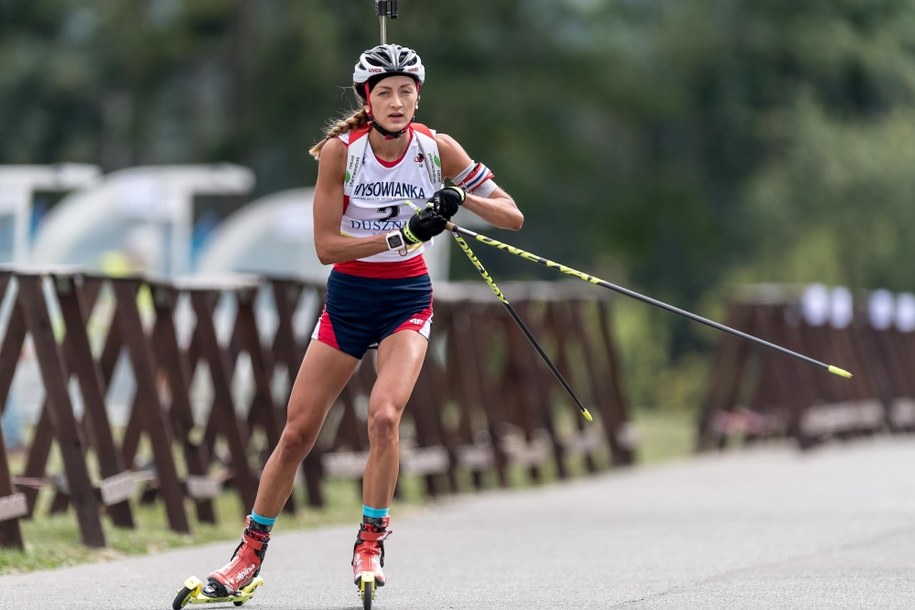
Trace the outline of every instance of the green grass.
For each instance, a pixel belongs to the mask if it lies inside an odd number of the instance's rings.
[[[0,574],[8,574],[89,563],[151,553],[216,541],[229,541],[239,536],[243,519],[241,504],[236,493],[227,490],[215,500],[218,525],[209,525],[196,523],[193,506],[189,501],[186,506],[194,531],[187,536],[170,531],[161,500],[151,504],[132,503],[137,528],[131,530],[112,526],[109,519],[102,520],[109,549],[90,549],[81,544],[76,517],[72,509],[62,514],[48,515],[47,510],[51,492],[41,493],[34,519],[20,521],[26,546],[24,551],[0,548]],[[687,456],[693,451],[694,425],[692,416],[683,412],[637,410],[632,417],[639,440],[637,464],[650,465]],[[302,529],[359,522],[361,499],[356,481],[348,480],[329,480],[325,486],[327,506],[320,510],[304,508],[303,493],[298,488],[295,493],[299,506],[296,516],[284,514],[279,518],[283,530]],[[402,477],[399,485],[401,493],[396,501],[398,516],[414,511],[424,504],[421,480],[416,477]],[[511,486],[520,488],[532,485],[527,472],[516,467],[510,474]],[[555,467],[550,459],[542,467],[543,484],[556,478]],[[585,471],[580,463],[570,460],[570,475],[579,476]],[[495,476],[489,476],[486,485],[495,486]],[[470,489],[469,481],[462,481],[463,488]]]
[[[71,509],[63,514],[48,515],[45,504],[49,498],[40,497],[35,518],[21,521],[26,550],[0,549],[0,575],[66,566],[152,553],[214,541],[230,540],[240,536],[244,515],[237,494],[227,490],[215,500],[217,525],[197,524],[192,503],[186,504],[193,530],[189,535],[175,533],[169,529],[162,501],[149,504],[131,503],[137,527],[133,529],[118,528],[103,518],[103,526],[109,549],[91,549],[82,545],[75,514]],[[357,485],[354,481],[329,481],[325,488],[327,506],[319,510],[302,508],[302,498],[298,496],[300,506],[296,515],[282,514],[279,520],[284,528],[299,529],[346,523],[358,523],[361,507]],[[416,501],[408,498],[404,503],[416,506]]]
[[[72,508],[60,514],[50,514],[48,509],[55,493],[49,488],[40,490],[33,518],[20,520],[25,551],[0,547],[0,575],[68,566],[146,554],[217,541],[230,541],[240,536],[245,514],[238,493],[227,489],[213,500],[217,524],[198,523],[193,502],[185,501],[185,507],[192,529],[191,534],[179,534],[170,529],[163,502],[141,503],[137,497],[130,502],[136,527],[132,529],[115,527],[106,516],[101,520],[108,547],[103,549],[89,548],[82,544],[76,515]],[[355,527],[361,516],[361,495],[358,481],[329,478],[323,487],[326,506],[321,509],[306,508],[305,493],[298,487],[294,493],[298,509],[295,515],[284,513],[279,518],[284,529],[302,529],[350,523]],[[422,498],[418,484],[403,476],[398,503],[398,513],[402,514],[420,503]],[[18,452],[8,455],[11,473],[23,472],[26,454]],[[48,459],[47,472],[62,471],[62,460],[58,448],[54,446]],[[95,453],[87,455],[87,465],[93,477],[99,476]],[[142,440],[138,453],[144,457],[151,451],[147,439]],[[176,463],[180,463],[180,456],[176,454]]]
[[[634,412],[633,421],[636,428],[639,445],[637,452],[637,463],[644,465],[655,464],[688,456],[693,453],[695,444],[695,415],[682,411],[641,409]]]

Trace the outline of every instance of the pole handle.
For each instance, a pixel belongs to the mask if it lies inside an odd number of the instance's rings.
[[[379,18],[380,34],[380,44],[386,44],[386,18],[396,19],[398,16],[397,0],[373,0],[377,14]]]
[[[379,17],[389,17],[392,19],[398,18],[398,0],[374,0],[376,5],[376,12]]]

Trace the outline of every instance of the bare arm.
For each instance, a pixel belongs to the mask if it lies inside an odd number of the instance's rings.
[[[314,242],[317,255],[322,264],[328,264],[362,258],[388,250],[384,235],[361,238],[348,237],[341,234],[340,225],[343,213],[344,191],[343,187],[347,150],[345,144],[336,138],[327,141],[321,151],[319,162],[318,176],[315,188],[313,209],[314,227]]]
[[[523,225],[524,217],[512,197],[500,188],[496,188],[488,197],[481,197],[467,193],[463,206],[498,228],[514,230],[519,230]],[[442,170],[445,177],[453,178],[466,168],[472,161],[469,155],[458,142],[446,134],[438,133],[436,138],[442,162]]]

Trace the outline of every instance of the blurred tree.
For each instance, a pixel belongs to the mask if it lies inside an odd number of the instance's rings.
[[[523,208],[529,221],[511,242],[692,310],[727,283],[823,281],[909,290],[912,277],[900,228],[912,225],[913,100],[915,88],[915,0],[619,0],[492,0],[472,6],[403,0],[400,19],[388,23],[388,39],[418,48],[429,70],[418,119],[457,137],[475,158],[486,161]],[[0,163],[94,162],[110,170],[137,164],[230,161],[253,167],[258,177],[257,194],[313,183],[317,166],[306,153],[328,120],[353,106],[349,77],[358,52],[378,42],[378,22],[369,3],[273,0],[123,0],[115,3],[68,0],[0,0]],[[664,313],[630,317],[656,327],[657,349],[678,359],[715,339]],[[549,271],[497,253],[481,253],[496,278],[556,277]],[[474,271],[456,260],[454,270],[473,278]]]

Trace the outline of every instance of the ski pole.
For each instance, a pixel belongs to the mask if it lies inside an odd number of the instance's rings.
[[[778,345],[652,298],[542,257],[508,244],[485,236],[448,222],[447,227],[454,234],[468,237],[520,257],[526,260],[538,263],[589,283],[603,287],[710,327],[762,346],[826,369],[830,373],[846,378],[852,378],[851,373],[834,365],[828,364]]]
[[[377,14],[379,18],[380,30],[380,44],[386,44],[386,18],[396,19],[398,16],[397,0],[373,0]]]
[[[452,234],[461,248],[484,279],[497,298],[501,302],[528,340],[538,353],[554,375],[575,402],[588,422],[593,421],[591,414],[578,398],[568,383],[536,340],[533,335],[476,256],[474,254],[465,240],[456,231],[452,230]],[[417,214],[422,212],[422,208],[407,200],[403,202],[410,206]],[[448,227],[456,226],[449,222]]]
[[[576,395],[569,384],[562,375],[536,340],[526,325],[520,317],[479,260],[472,251],[464,238],[456,232],[451,233],[461,248],[481,275],[497,298],[503,305],[528,340],[535,349],[559,382],[575,402],[587,421],[592,421],[592,416]]]

